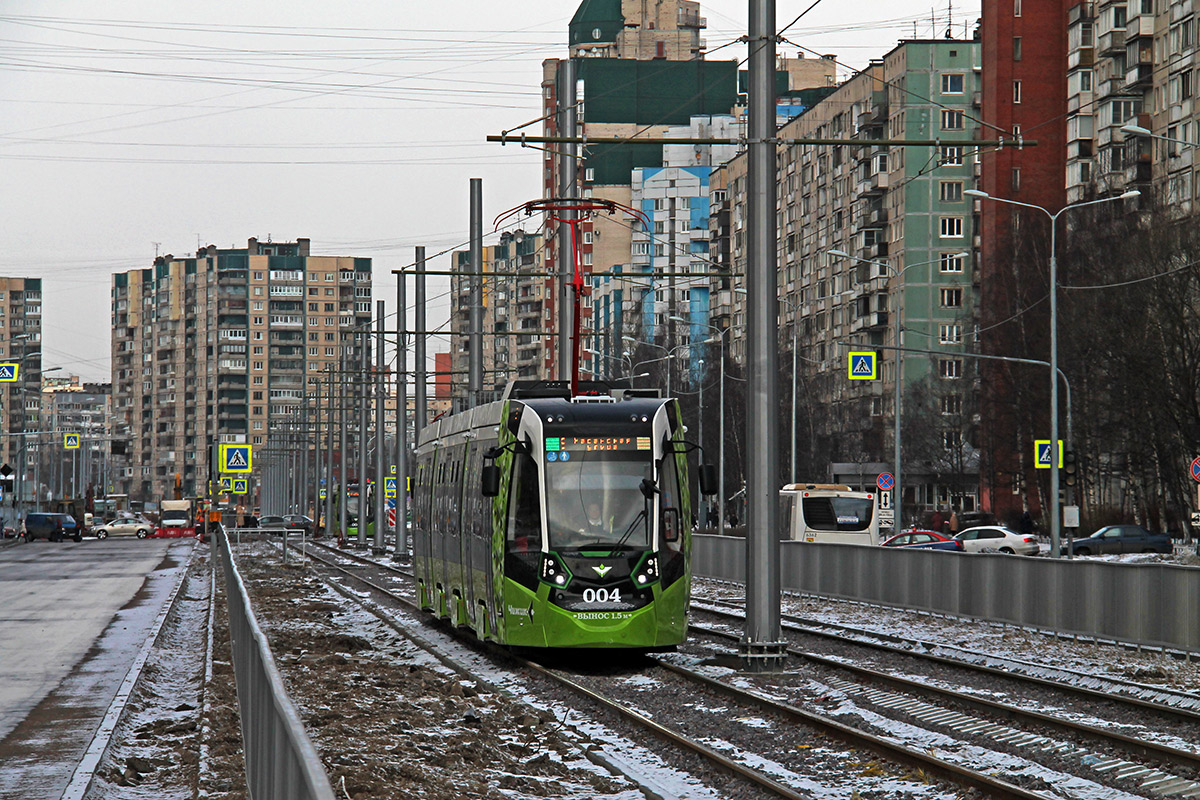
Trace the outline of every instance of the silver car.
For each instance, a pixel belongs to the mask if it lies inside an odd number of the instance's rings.
[[[1030,534],[1022,534],[1003,526],[991,525],[968,528],[958,533],[954,538],[962,543],[965,552],[981,552],[985,551],[1026,555],[1034,555],[1039,552],[1040,546],[1036,537]]]
[[[119,517],[112,521],[96,527],[92,530],[97,539],[106,539],[110,536],[135,536],[141,540],[153,534],[155,526],[144,517],[134,516]]]

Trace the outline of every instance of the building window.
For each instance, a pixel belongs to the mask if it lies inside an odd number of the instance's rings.
[[[963,199],[963,181],[940,181],[940,199],[944,202],[957,202]]]
[[[942,94],[962,94],[964,90],[964,75],[960,73],[944,74],[941,76]]]
[[[963,235],[963,217],[940,217],[940,238],[961,238]]]
[[[1013,103],[1017,104],[1021,103],[1021,80],[1013,80]]]
[[[944,379],[956,379],[961,378],[961,367],[962,363],[961,359],[951,358],[947,359],[938,359],[940,377]]]
[[[945,274],[952,273],[962,273],[965,257],[959,253],[941,253],[939,257],[939,268],[940,272]]]
[[[253,361],[253,370],[264,370],[264,361]]]
[[[948,416],[960,415],[962,411],[962,397],[958,394],[948,394],[941,397],[941,414]]]
[[[946,450],[956,450],[962,447],[962,435],[960,430],[947,430],[943,432],[943,445]]]
[[[1020,61],[1022,54],[1022,41],[1021,37],[1013,37],[1013,61]]]
[[[1021,187],[1021,177],[1019,168],[1013,168],[1011,172],[1011,185],[1012,191],[1019,191]]]
[[[1022,0],[1014,0],[1014,9],[1013,16],[1018,17],[1022,16]]]
[[[964,116],[962,111],[950,109],[943,109],[941,113],[941,126],[942,130],[962,130],[964,127]]]
[[[962,330],[960,325],[956,323],[945,323],[939,325],[939,343],[944,344],[961,344],[962,340]]]
[[[253,279],[256,281],[260,281],[264,280],[264,273],[260,271],[255,271],[253,274]]]
[[[962,305],[962,288],[943,288],[939,290],[940,304],[942,308],[960,308]]]
[[[941,166],[963,166],[963,150],[961,146],[942,146],[941,151]]]

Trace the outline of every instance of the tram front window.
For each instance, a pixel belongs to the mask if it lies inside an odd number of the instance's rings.
[[[548,453],[545,468],[547,492],[546,501],[551,549],[576,549],[622,545],[632,548],[649,547],[650,533],[646,501],[640,490],[641,481],[652,476],[652,464],[647,453],[624,451],[595,452],[571,452],[567,459]]]

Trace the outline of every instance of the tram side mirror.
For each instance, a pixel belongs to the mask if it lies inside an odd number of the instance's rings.
[[[643,478],[640,484],[639,488],[646,500],[653,500],[655,494],[659,491],[654,481],[649,478]]]
[[[481,487],[483,496],[488,497],[494,497],[499,494],[500,482],[500,468],[494,464],[487,464],[482,468],[481,477]]]
[[[680,534],[679,515],[677,508],[668,508],[663,511],[662,517],[663,521],[662,529],[664,541],[671,543],[678,542]]]
[[[718,493],[718,479],[716,467],[711,464],[702,464],[699,469],[699,479],[700,491],[702,495],[709,496]]]

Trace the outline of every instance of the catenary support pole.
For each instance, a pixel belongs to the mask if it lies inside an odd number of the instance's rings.
[[[326,491],[325,510],[325,532],[327,536],[340,536],[341,532],[334,517],[335,485],[335,432],[340,426],[336,426],[336,396],[334,390],[334,373],[335,363],[326,364],[327,376],[327,416],[328,424],[327,441],[326,476],[325,487]]]
[[[469,370],[468,401],[470,408],[482,403],[483,381],[483,306],[482,273],[483,269],[482,196],[482,178],[470,178],[470,257],[472,274],[469,279],[470,295],[469,324]]]
[[[415,298],[415,327],[417,332],[414,337],[415,385],[414,445],[419,441],[421,433],[428,420],[426,360],[426,255],[424,246],[416,247]],[[402,332],[404,325],[397,326]]]
[[[750,0],[748,149],[747,334],[747,440],[750,456],[747,460],[747,517],[746,630],[739,646],[744,670],[755,672],[775,670],[781,667],[785,648],[781,642],[778,519],[778,398],[778,316],[776,256],[775,67],[775,0]]]
[[[384,486],[387,453],[384,419],[386,381],[385,377],[384,342],[385,302],[378,299],[377,304],[376,335],[375,339],[376,355],[376,366],[374,383],[375,389],[375,523],[372,547],[376,553],[385,553],[386,515],[386,502]]]
[[[366,531],[369,506],[367,493],[368,487],[369,400],[369,386],[368,377],[370,370],[369,352],[370,348],[370,331],[368,327],[359,331],[356,339],[359,349],[359,369],[356,378],[359,405],[358,414],[358,458],[357,481],[359,495],[357,505],[357,543],[359,547],[367,547]]]
[[[348,384],[350,359],[352,355],[352,351],[343,339],[341,364],[338,371],[339,391],[338,413],[339,419],[339,457],[338,510],[339,542],[345,542],[348,535],[347,500],[347,464],[348,460],[347,447],[347,432],[349,418],[347,405],[349,400]]]
[[[401,271],[397,276],[396,369],[396,451],[395,456],[396,474],[394,559],[402,559],[407,553],[407,491],[408,459],[407,387],[408,377],[406,329],[407,321],[406,288],[407,275]]]
[[[556,303],[558,316],[557,358],[557,378],[562,381],[571,380],[573,373],[571,340],[573,307],[569,284],[573,278],[574,256],[570,221],[575,218],[575,211],[562,211],[555,235],[555,243],[558,271],[560,275]],[[557,90],[558,99],[557,120],[560,135],[575,137],[577,129],[577,79],[575,62],[570,58],[560,61]],[[566,144],[558,152],[558,195],[562,198],[576,197],[577,144]]]

